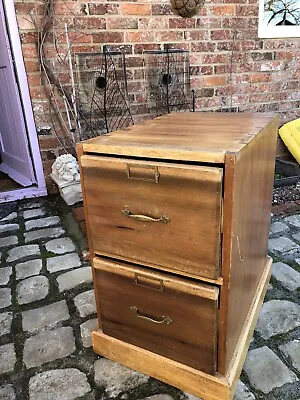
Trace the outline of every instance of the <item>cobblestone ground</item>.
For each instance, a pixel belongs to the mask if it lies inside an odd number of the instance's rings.
[[[197,398],[143,375],[130,370],[94,354],[91,348],[90,332],[96,325],[95,305],[93,296],[90,265],[81,259],[82,240],[78,232],[78,227],[69,210],[57,197],[38,200],[26,201],[0,206],[0,247],[1,257],[0,280],[0,400],[7,400],[101,400],[117,398],[127,400],[147,399],[152,400],[197,400]],[[273,217],[269,247],[275,262],[271,281],[234,400],[264,399],[269,400],[300,400],[300,305],[299,298],[300,276],[300,214],[287,217]]]

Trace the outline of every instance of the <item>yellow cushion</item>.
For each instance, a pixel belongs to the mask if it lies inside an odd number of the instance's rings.
[[[289,122],[282,126],[279,130],[279,134],[285,144],[291,153],[300,165],[300,118]]]

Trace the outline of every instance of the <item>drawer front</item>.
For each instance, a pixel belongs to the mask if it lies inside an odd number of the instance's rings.
[[[84,155],[81,160],[90,232],[93,249],[97,254],[167,270],[184,272],[188,275],[215,279],[219,277],[222,176],[222,169],[198,166],[192,166],[118,159]]]
[[[211,374],[216,372],[218,301],[219,289],[211,285],[195,284],[185,279],[175,278],[167,274],[153,273],[138,267],[126,266],[95,259],[93,260],[95,275],[94,287],[98,294],[102,328],[104,333],[121,340]]]

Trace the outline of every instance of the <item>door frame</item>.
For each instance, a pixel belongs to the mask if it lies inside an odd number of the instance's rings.
[[[15,61],[15,66],[16,78],[19,89],[21,102],[23,110],[25,124],[27,132],[27,136],[30,149],[33,166],[37,184],[29,187],[0,193],[0,203],[17,200],[25,198],[30,198],[43,196],[47,195],[46,185],[38,139],[31,101],[25,65],[24,63],[21,44],[14,3],[12,0],[2,0],[6,22],[6,27],[10,41],[12,54]]]

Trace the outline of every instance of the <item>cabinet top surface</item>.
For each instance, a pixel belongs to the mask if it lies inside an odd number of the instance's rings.
[[[109,155],[163,159],[218,163],[224,163],[226,153],[238,153],[269,123],[273,120],[274,116],[264,114],[196,112],[187,112],[185,113],[174,113],[162,116],[152,120],[147,120],[131,127],[82,142],[83,152],[96,153],[104,155]]]

